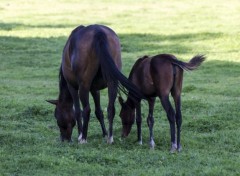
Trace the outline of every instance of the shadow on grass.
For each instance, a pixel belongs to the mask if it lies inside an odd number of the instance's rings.
[[[18,23],[0,23],[0,29],[2,30],[9,31],[19,29],[34,28],[70,28],[68,27],[74,28],[77,26],[73,24],[66,25],[60,24],[51,24],[35,25],[26,24]]]
[[[63,48],[67,39],[67,36],[44,38],[36,37],[32,37],[24,38],[4,36],[0,36],[0,55],[4,56],[6,57],[1,57],[1,61],[5,64],[15,62],[16,66],[24,66],[35,67],[33,66],[41,67],[41,61],[45,60],[51,65],[52,62],[60,62]],[[220,37],[221,33],[198,33],[196,34],[167,35],[141,34],[120,34],[119,37],[121,42],[122,48],[122,52],[136,55],[136,58],[130,58],[136,60],[141,52],[140,56],[144,55],[155,54],[163,53],[182,54],[190,52],[194,52],[195,48],[191,46],[191,41],[197,41]],[[0,27],[7,28],[11,28],[16,25],[25,26],[21,24],[9,24],[5,26],[1,23]],[[49,26],[54,27],[67,27],[63,25],[58,26],[58,25]],[[123,65],[126,60],[127,58],[123,58]],[[190,45],[186,45],[186,41],[188,41]],[[11,60],[7,57],[11,55]],[[44,26],[48,28],[48,25]],[[47,62],[46,64],[43,66],[47,66]]]
[[[129,52],[133,53],[136,52],[140,52],[144,54],[142,55],[147,55],[152,52],[156,54],[161,53],[178,53],[182,54],[190,52],[194,52],[195,48],[191,46],[191,42],[202,41],[217,38],[223,35],[221,34],[223,33],[209,33],[205,32],[207,33],[184,34],[170,35],[165,35],[143,34],[120,34],[119,36],[121,41],[122,49],[123,52]]]
[[[75,24],[66,24],[68,25],[64,24],[41,24],[35,25],[19,23],[1,23],[0,21],[0,29],[3,30],[8,31],[22,29],[37,28],[41,28],[39,29],[44,28],[73,28],[73,29],[79,25]],[[101,22],[97,22],[100,24],[107,25],[107,26],[111,25],[111,23]]]

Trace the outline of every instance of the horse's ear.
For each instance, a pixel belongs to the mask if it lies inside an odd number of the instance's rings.
[[[118,97],[119,102],[122,106],[124,102],[124,101],[122,97]]]
[[[58,100],[46,100],[47,102],[51,104],[56,105],[58,104]]]

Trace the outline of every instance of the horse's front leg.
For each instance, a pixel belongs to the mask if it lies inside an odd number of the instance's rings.
[[[108,112],[109,129],[108,138],[107,143],[112,144],[114,140],[113,139],[113,121],[115,114],[115,106],[114,106],[117,95],[117,84],[114,82],[109,82],[108,85],[108,93],[109,101],[107,110]]]
[[[81,138],[82,134],[82,126],[81,111],[79,99],[78,89],[73,88],[72,86],[68,84],[68,87],[73,100],[74,106],[74,117],[77,122],[78,130],[78,135],[79,137],[77,138]]]
[[[82,117],[83,115],[83,125],[82,136],[79,136],[79,143],[84,144],[82,143],[87,143],[87,134],[89,121],[91,109],[90,110],[89,97],[89,90],[82,87],[81,89],[80,87],[80,98],[83,108]]]
[[[148,98],[149,110],[147,121],[147,122],[149,129],[150,136],[150,140],[149,142],[150,148],[154,149],[155,145],[153,132],[154,120],[153,113],[155,101],[155,98],[150,98],[149,100]]]
[[[142,121],[141,112],[141,102],[137,102],[139,103],[136,103],[136,117],[137,131],[138,142],[141,146],[142,145],[142,141],[141,126]]]

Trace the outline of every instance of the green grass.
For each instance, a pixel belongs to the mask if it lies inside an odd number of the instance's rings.
[[[240,113],[239,109],[240,97],[240,12],[240,2],[236,0],[227,1],[222,0],[210,1],[174,0],[168,1],[142,0],[138,1],[130,0],[105,0],[101,1],[53,0],[40,1],[14,0],[1,0],[0,5],[0,146],[0,175],[240,175],[240,142],[239,135]],[[109,145],[102,139],[100,125],[92,112],[88,134],[88,143],[84,145],[77,144],[77,133],[75,128],[73,136],[74,142],[70,144],[60,142],[58,129],[53,114],[54,107],[44,101],[58,97],[58,72],[63,47],[71,30],[81,24],[86,25],[97,23],[104,24],[114,29],[119,36],[122,46],[123,73],[127,76],[136,59],[144,55],[155,55],[161,53],[169,53],[174,54],[180,59],[186,61],[197,54],[206,54],[208,60],[196,71],[184,74],[184,82],[182,96],[182,112],[183,116],[182,137],[183,152],[176,154],[169,154],[170,141],[169,126],[165,113],[158,100],[154,111],[155,121],[154,131],[156,146],[155,150],[150,150],[148,144],[148,130],[146,122],[147,111],[147,104],[142,102],[143,112],[143,140],[144,144],[140,146],[136,144],[136,126],[134,126],[130,135],[127,139],[121,140],[121,124],[119,116],[119,104],[116,102],[116,116],[114,122],[114,145]],[[106,117],[107,96],[105,89],[101,96],[101,102]]]

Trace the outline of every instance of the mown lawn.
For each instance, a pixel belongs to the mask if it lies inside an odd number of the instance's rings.
[[[1,0],[0,5],[0,148],[0,175],[240,175],[240,128],[240,41],[240,4],[239,0],[226,1],[222,0],[211,1],[175,0],[168,1],[142,0],[105,0],[99,1],[77,0],[48,0],[44,1],[10,0]],[[146,55],[155,55],[161,53],[172,53],[182,60],[187,61],[196,54],[206,54],[207,60],[197,71],[185,73],[182,97],[182,112],[183,116],[182,137],[183,151],[175,154],[169,154],[170,141],[169,126],[165,113],[158,100],[154,111],[155,121],[154,131],[156,146],[155,150],[150,150],[148,144],[148,128],[145,120],[148,112],[147,103],[142,103],[143,109],[143,145],[139,146],[136,142],[136,126],[134,126],[130,135],[127,139],[121,139],[121,123],[118,115],[120,105],[116,101],[116,116],[114,122],[114,145],[109,145],[102,139],[100,125],[92,112],[88,133],[88,143],[83,145],[77,144],[77,129],[74,130],[73,143],[61,143],[59,139],[59,131],[53,115],[54,107],[44,101],[48,99],[55,99],[58,95],[58,72],[63,47],[71,30],[81,24],[86,25],[95,23],[107,25],[113,29],[119,36],[122,46],[123,73],[128,77],[131,67],[137,58]],[[104,110],[106,124],[108,124],[106,116],[107,96],[105,89],[101,95],[101,103]]]

